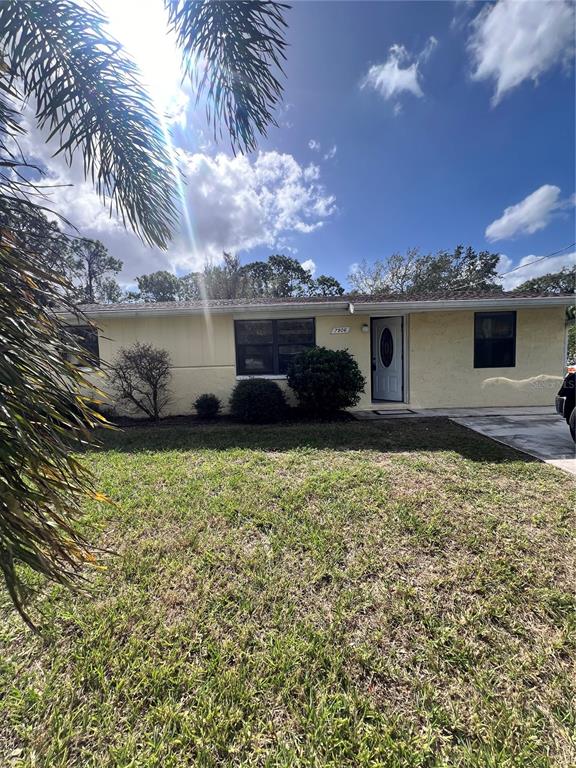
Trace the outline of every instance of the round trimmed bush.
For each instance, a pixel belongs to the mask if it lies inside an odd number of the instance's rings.
[[[230,411],[232,416],[245,423],[262,423],[278,421],[286,414],[286,402],[284,394],[276,382],[266,379],[251,378],[239,381],[233,390],[230,400]]]
[[[366,385],[366,381],[362,374],[354,357],[346,350],[332,350],[322,347],[314,347],[295,356],[290,363],[287,376],[288,384],[294,391],[302,409],[311,414],[321,417],[326,417],[344,408],[356,406],[360,399],[360,396]]]
[[[198,417],[204,419],[212,419],[216,418],[221,408],[221,402],[218,397],[211,393],[201,395],[194,401],[193,405],[196,410]]]

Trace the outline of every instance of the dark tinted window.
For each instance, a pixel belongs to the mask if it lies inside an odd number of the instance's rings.
[[[269,374],[274,372],[274,363],[273,346],[271,345],[239,345],[237,349],[237,363],[238,371],[243,373],[258,374]]]
[[[81,347],[87,351],[94,360],[96,364],[99,362],[99,346],[98,333],[97,329],[91,326],[68,326],[66,330],[76,336]]]
[[[273,322],[269,320],[249,320],[247,321],[238,321],[236,324],[236,340],[238,344],[273,344]]]
[[[278,344],[308,344],[313,345],[315,341],[314,319],[297,319],[295,320],[281,320],[277,321],[278,339]]]
[[[238,375],[255,375],[286,374],[290,360],[293,356],[315,345],[315,326],[314,319],[295,319],[293,320],[248,320],[235,322],[235,331],[237,370]]]
[[[516,329],[516,312],[494,312],[492,313],[475,313],[474,361],[474,367],[478,368],[495,367],[515,367]]]

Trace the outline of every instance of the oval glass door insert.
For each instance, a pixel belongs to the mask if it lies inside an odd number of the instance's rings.
[[[385,328],[381,334],[380,345],[380,355],[382,363],[384,367],[389,367],[392,362],[394,349],[393,337],[389,328]]]

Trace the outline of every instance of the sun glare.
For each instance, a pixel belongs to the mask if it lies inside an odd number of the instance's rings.
[[[182,82],[180,54],[173,34],[169,31],[166,11],[161,0],[121,0],[101,0],[102,10],[108,18],[110,30],[134,60],[141,72],[142,80],[152,99],[162,127],[175,176],[183,225],[181,235],[185,238],[184,249],[190,253],[198,254],[191,215],[188,206],[178,156],[178,148],[174,145],[173,132],[176,127],[193,133],[194,129],[186,120],[190,93]]]
[[[180,59],[174,36],[168,31],[168,17],[161,0],[99,0],[104,14],[108,17],[110,30],[136,62],[142,74],[143,81],[160,112],[169,112],[175,103],[182,103]]]

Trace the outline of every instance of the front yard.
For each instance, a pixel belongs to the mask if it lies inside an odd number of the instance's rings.
[[[311,767],[377,766],[558,767],[576,764],[575,711],[574,495],[572,478],[447,422],[438,419],[266,427],[216,426],[138,429],[103,436],[104,447],[86,457],[118,507],[88,506],[87,512],[102,545],[119,553],[103,557],[108,569],[97,574],[92,598],[52,589],[38,600],[44,612],[45,640],[32,636],[12,614],[0,629],[0,765],[54,768],[224,766]]]

